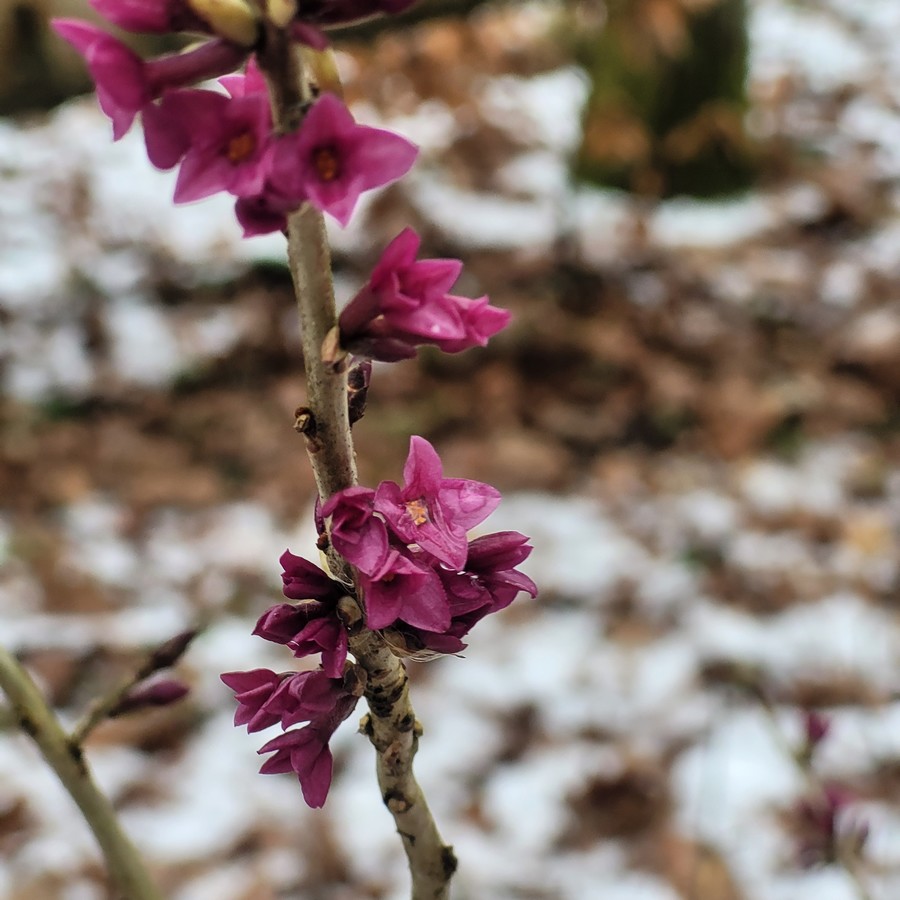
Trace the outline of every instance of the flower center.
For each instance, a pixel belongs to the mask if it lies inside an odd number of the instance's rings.
[[[313,162],[316,170],[320,178],[326,182],[331,182],[338,178],[341,172],[340,160],[334,149],[330,147],[320,147],[315,150],[313,157]]]
[[[424,500],[420,499],[416,499],[406,503],[407,510],[414,524],[418,526],[425,524],[429,521],[428,509]]]
[[[252,154],[256,147],[256,140],[252,133],[245,132],[230,139],[227,146],[226,155],[229,161],[233,164],[238,164],[245,160]]]

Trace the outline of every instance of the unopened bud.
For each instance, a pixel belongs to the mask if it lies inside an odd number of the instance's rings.
[[[284,28],[290,23],[297,13],[297,5],[296,0],[268,0],[267,5],[267,14],[269,19],[279,28]]]
[[[301,46],[301,53],[306,71],[310,73],[314,82],[321,92],[328,92],[343,98],[343,88],[334,53],[328,46],[314,45],[304,42]]]
[[[159,646],[151,655],[147,669],[147,674],[171,667],[182,657],[197,634],[197,629],[191,629],[176,635]]]
[[[112,718],[150,707],[157,707],[169,705],[180,700],[189,692],[189,688],[183,683],[173,679],[165,679],[146,684],[138,685],[126,694],[110,712],[108,717]]]
[[[812,710],[808,710],[805,715],[804,727],[806,740],[808,745],[811,749],[816,747],[827,735],[831,727],[831,723],[830,719],[822,714]]]
[[[257,42],[260,31],[258,18],[252,7],[243,0],[188,0],[190,7],[210,28],[217,35],[243,47],[253,47]]]

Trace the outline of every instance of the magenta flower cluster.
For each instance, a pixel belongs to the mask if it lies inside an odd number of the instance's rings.
[[[503,532],[468,541],[466,532],[484,521],[499,503],[500,493],[491,486],[475,481],[443,478],[441,459],[431,445],[421,437],[413,436],[401,486],[391,481],[382,481],[376,489],[353,487],[337,493],[322,508],[322,515],[331,518],[330,539],[335,549],[358,570],[368,627],[377,630],[395,628],[414,640],[419,648],[453,653],[465,648],[461,638],[484,616],[508,606],[520,590],[536,595],[534,583],[514,568],[528,556],[527,538],[516,532]]]
[[[317,98],[306,113],[301,129],[286,135],[275,134],[265,82],[255,66],[250,49],[216,36],[188,51],[146,61],[105,31],[81,20],[56,19],[54,29],[84,57],[95,83],[101,108],[111,118],[115,140],[121,138],[140,114],[149,160],[161,170],[179,166],[174,198],[176,203],[191,202],[225,191],[236,197],[235,211],[246,237],[284,229],[286,214],[307,202],[346,225],[363,191],[391,183],[409,170],[417,156],[417,147],[396,133],[357,124],[341,100],[328,92]],[[135,31],[209,30],[187,0],[92,0],[92,5],[116,25]],[[319,22],[340,22],[374,10],[403,8],[408,2],[362,3],[345,1],[312,3],[311,15]],[[222,91],[187,87],[218,75]],[[245,74],[231,74],[249,58]]]
[[[367,627],[390,634],[390,643],[412,653],[456,654],[467,646],[462,640],[476,623],[489,614],[506,608],[521,591],[537,596],[533,581],[515,568],[531,553],[525,536],[516,532],[500,532],[468,540],[467,530],[483,522],[500,500],[499,491],[477,481],[444,478],[440,459],[432,446],[421,437],[412,437],[402,486],[386,480],[375,489],[356,486],[337,493],[319,509],[320,528],[331,518],[330,541],[341,556],[356,567]],[[309,723],[300,732],[288,731],[262,747],[260,753],[276,752],[260,771],[265,773],[295,771],[308,804],[321,806],[331,782],[331,756],[326,744],[336,727],[354,708],[357,697],[346,685],[348,634],[337,605],[349,591],[314,564],[287,551],[281,557],[283,592],[292,602],[270,607],[258,620],[253,634],[289,648],[297,658],[321,653],[321,667],[314,672],[276,674],[268,670],[229,673],[221,677],[235,692],[239,705],[234,722],[252,732],[280,723],[285,728],[303,722]]]
[[[355,586],[342,585],[316,565],[286,551],[281,558],[284,601],[267,610],[256,623],[255,635],[287,647],[298,658],[319,655],[320,666],[308,671],[277,673],[267,669],[222,674],[239,703],[234,722],[254,733],[277,725],[284,731],[259,750],[273,755],[263,764],[262,773],[295,772],[308,805],[321,807],[330,787],[333,762],[328,743],[337,726],[351,714],[366,683],[361,671],[348,657],[350,633],[363,626],[382,634],[390,647],[402,655],[459,653],[471,628],[484,617],[507,607],[521,591],[536,596],[536,585],[516,568],[531,553],[525,535],[505,531],[469,539],[469,531],[483,523],[501,500],[498,490],[476,481],[444,477],[441,459],[426,439],[412,437],[402,485],[385,480],[375,488],[355,486],[339,492],[317,507],[316,520],[323,547],[329,545],[354,568]],[[104,30],[78,20],[55,20],[55,30],[81,53],[96,84],[100,106],[112,121],[114,139],[119,140],[140,116],[149,160],[159,169],[178,169],[173,200],[185,204],[223,191],[235,197],[235,214],[246,236],[286,229],[288,215],[307,203],[346,226],[362,193],[401,178],[414,163],[417,147],[395,133],[358,124],[339,97],[325,92],[307,104],[298,130],[282,135],[274,127],[266,81],[254,55],[263,33],[255,6],[228,5],[212,0],[89,0],[102,16],[125,30],[148,32],[195,31],[207,39],[183,52],[146,61]],[[394,361],[414,356],[422,344],[452,353],[483,345],[509,322],[510,314],[489,304],[487,296],[474,299],[450,293],[463,265],[452,259],[418,260],[420,237],[407,228],[388,245],[368,280],[339,316],[337,344],[326,340],[322,356],[337,368],[352,354],[361,380],[348,399],[352,422],[362,414],[372,360]],[[379,13],[397,13],[413,0],[303,0],[292,20],[282,25],[290,40],[321,48],[327,41],[319,29]],[[238,12],[239,27],[222,12]],[[217,88],[195,86],[217,78]]]
[[[216,34],[188,51],[145,61],[106,31],[81,20],[56,19],[55,30],[82,54],[96,83],[100,106],[112,121],[114,139],[119,140],[140,116],[149,160],[163,170],[179,167],[173,196],[176,203],[193,202],[223,191],[235,197],[235,215],[247,237],[286,229],[286,216],[307,202],[347,226],[362,192],[394,182],[411,168],[418,149],[399,134],[359,124],[336,95],[324,92],[306,109],[300,129],[280,135],[274,129],[266,83],[249,48]],[[339,322],[342,349],[372,359],[391,361],[414,356],[419,345],[429,344],[451,353],[482,345],[508,323],[509,313],[489,305],[487,297],[472,299],[449,293],[463,266],[458,260],[416,260],[420,238],[408,228],[390,243],[367,283],[345,309]],[[185,30],[211,32],[200,7],[189,0],[90,0],[95,9],[114,24],[129,30],[156,33]],[[378,12],[399,12],[412,0],[316,0],[302,5],[290,34],[305,42],[318,25],[341,23]],[[189,87],[197,82],[218,77],[219,90]]]

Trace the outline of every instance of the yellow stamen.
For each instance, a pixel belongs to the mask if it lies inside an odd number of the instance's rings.
[[[318,149],[314,152],[313,161],[320,178],[324,181],[329,182],[334,180],[339,177],[341,170],[340,161],[337,155],[333,149],[329,147],[323,147]]]
[[[233,165],[244,161],[252,154],[256,147],[256,141],[252,133],[245,132],[233,138],[228,143],[226,153],[228,159]]]
[[[421,499],[406,502],[406,507],[414,523],[418,526],[425,524],[429,521],[428,510],[426,503]]]

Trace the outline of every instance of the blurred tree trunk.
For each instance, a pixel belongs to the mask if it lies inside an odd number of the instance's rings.
[[[651,196],[691,195],[710,196],[747,188],[754,175],[753,151],[744,129],[748,45],[746,0],[606,0],[605,19],[590,21],[590,11],[598,9],[597,0],[586,0],[575,8],[576,56],[591,78],[591,91],[585,111],[583,140],[574,163],[576,177],[596,184],[616,187]]]

